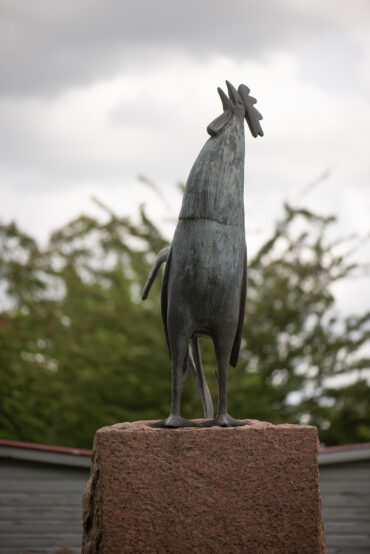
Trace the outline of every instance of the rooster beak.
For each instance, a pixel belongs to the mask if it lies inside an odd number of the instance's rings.
[[[221,99],[222,104],[224,111],[230,110],[233,111],[233,104],[223,90],[219,87],[218,86],[217,90]]]
[[[238,101],[238,99],[241,100],[240,96],[235,88],[230,82],[226,80],[226,83],[230,100],[236,104]]]

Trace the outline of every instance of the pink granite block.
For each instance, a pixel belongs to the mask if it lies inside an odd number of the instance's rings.
[[[83,554],[162,553],[252,553],[313,554],[326,552],[318,484],[319,479],[317,462],[318,444],[316,428],[302,425],[277,425],[249,420],[249,426],[232,428],[206,428],[152,429],[147,422],[123,423],[101,429],[96,433],[91,476],[84,493],[84,525]]]

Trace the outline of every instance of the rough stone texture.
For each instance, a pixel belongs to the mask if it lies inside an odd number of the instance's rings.
[[[124,423],[100,429],[95,438],[91,477],[86,487],[83,500],[84,522],[83,554],[162,553],[258,553],[311,554],[326,552],[320,509],[321,505],[318,487],[318,469],[317,462],[318,442],[316,428],[308,426],[278,425],[249,420],[250,425],[236,428],[210,428],[152,429],[147,422]]]

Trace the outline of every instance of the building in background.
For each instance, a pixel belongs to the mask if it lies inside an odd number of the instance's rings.
[[[47,554],[80,552],[82,533],[81,495],[89,476],[91,451],[0,440],[0,554]],[[358,554],[370,551],[370,443],[321,449],[319,456],[320,484],[323,517],[328,550],[328,554]]]

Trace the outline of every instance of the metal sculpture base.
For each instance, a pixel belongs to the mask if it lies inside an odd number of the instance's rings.
[[[171,429],[187,427],[200,427],[201,425],[195,421],[186,419],[179,416],[170,416],[163,420],[150,424],[150,427],[155,428],[166,428]]]
[[[248,425],[248,422],[244,420],[239,420],[232,417],[228,413],[216,416],[216,418],[212,420],[207,420],[202,422],[201,426],[206,428],[207,427],[239,427]]]
[[[91,477],[84,494],[84,523],[83,554],[118,554],[133,552],[142,552],[187,554],[191,552],[253,553],[262,552],[289,553],[293,552],[322,554],[326,551],[320,509],[317,457],[318,444],[316,427],[294,425],[277,425],[249,420],[245,426],[231,427],[160,429],[149,427],[153,422],[124,423],[101,429],[96,433]]]
[[[186,419],[179,416],[170,416],[167,418],[149,425],[150,427],[154,428],[171,429],[187,427],[204,427],[202,428],[211,427],[236,427],[248,425],[248,422],[242,420],[238,420],[232,417],[229,414],[217,415],[216,418],[208,420],[204,420],[201,422]]]

